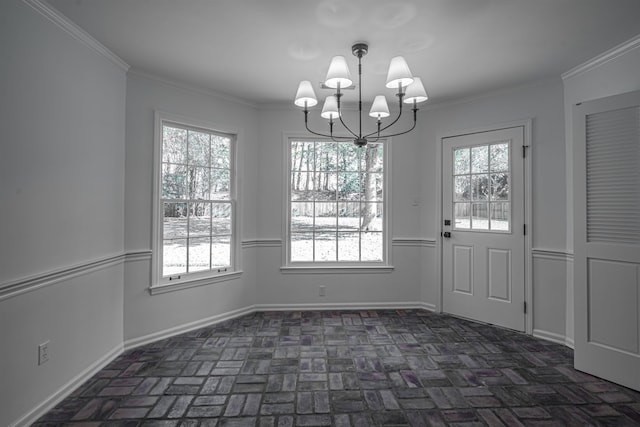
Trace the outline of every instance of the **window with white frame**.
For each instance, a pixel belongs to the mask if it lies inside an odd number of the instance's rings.
[[[288,201],[288,232],[287,261],[289,265],[344,265],[383,264],[387,263],[386,206],[385,144],[381,141],[359,148],[351,142],[337,142],[329,140],[310,140],[291,138],[289,142]]]
[[[203,127],[196,127],[181,122],[168,120],[158,117],[156,143],[156,170],[157,196],[155,261],[157,282],[162,283],[207,277],[231,272],[234,268],[235,234],[234,230],[235,216],[234,161],[235,136]]]

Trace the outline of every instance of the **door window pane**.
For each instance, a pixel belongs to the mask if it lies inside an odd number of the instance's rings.
[[[471,152],[471,173],[487,172],[489,169],[488,155],[489,147],[485,145],[486,146],[480,146],[472,147]]]
[[[470,213],[471,214],[471,203],[454,203],[454,227],[457,229],[471,229]]]
[[[471,225],[473,230],[489,230],[489,203],[472,203],[472,212]]]
[[[472,200],[476,201],[489,199],[489,174],[475,174],[471,176],[472,186]]]
[[[506,202],[497,202],[491,204],[491,230],[510,231],[510,203]]]
[[[503,143],[501,144],[494,144],[490,146],[490,156],[491,172],[498,172],[509,171],[509,143]]]
[[[509,194],[509,173],[501,173],[497,174],[491,174],[491,201],[505,201],[510,199]]]
[[[510,178],[509,163],[510,141],[495,144],[458,148],[453,151],[454,159],[452,175],[453,196],[452,201],[453,205],[454,229],[485,231],[510,231]]]
[[[461,149],[456,149],[454,152],[454,175],[468,174],[470,171],[470,148],[463,148]]]

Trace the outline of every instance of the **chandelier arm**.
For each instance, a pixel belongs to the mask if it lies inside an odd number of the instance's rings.
[[[363,137],[367,138],[375,134],[383,132],[391,127],[396,124],[402,115],[403,111],[402,104],[402,99],[404,96],[404,92],[403,94],[401,90],[397,95],[399,98],[399,111],[397,116],[392,122],[378,130],[368,134]]]
[[[340,122],[344,127],[353,137],[357,138],[360,136],[355,133],[347,126],[342,117],[341,102],[341,98],[342,94],[340,91],[340,85],[338,84],[336,95],[335,95],[337,99],[338,115]]]
[[[402,135],[411,132],[416,127],[417,123],[417,113],[418,109],[414,107],[413,112],[414,118],[412,127],[407,130],[398,133],[383,135],[379,135],[378,138],[385,138]]]
[[[340,121],[340,122],[344,127],[353,137],[358,138],[359,136],[355,133],[347,126],[343,120],[341,112],[340,113],[339,117]]]
[[[308,110],[304,110],[305,116],[305,127],[308,132],[315,135],[327,138],[329,138],[333,139],[334,137],[333,135],[314,131],[309,128],[308,123]],[[335,137],[336,138],[341,138],[345,141],[351,140],[351,138],[349,137]]]

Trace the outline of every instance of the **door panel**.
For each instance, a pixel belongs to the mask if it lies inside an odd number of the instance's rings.
[[[574,108],[574,251],[575,345],[574,362],[576,368],[640,391],[640,91],[583,103]]]
[[[511,251],[502,249],[489,249],[489,261],[488,259],[489,270],[488,283],[489,289],[488,298],[510,302],[510,296],[512,292],[511,285],[511,277],[510,273],[511,259]]]
[[[520,155],[524,139],[524,127],[511,128],[447,138],[443,138],[443,219],[451,224],[443,227],[443,231],[448,233],[443,240],[443,310],[449,313],[521,331],[525,330],[525,314],[523,309],[525,297],[524,244],[524,161]]]

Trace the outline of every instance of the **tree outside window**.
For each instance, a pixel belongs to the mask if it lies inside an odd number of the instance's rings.
[[[290,140],[289,217],[289,262],[335,263],[348,262],[384,262],[384,202],[384,146],[381,142],[369,144],[361,149],[350,142]]]
[[[229,268],[232,264],[233,225],[232,170],[233,136],[168,122],[162,122],[161,188],[161,206],[162,276],[174,278],[175,276],[213,270],[217,272]]]

